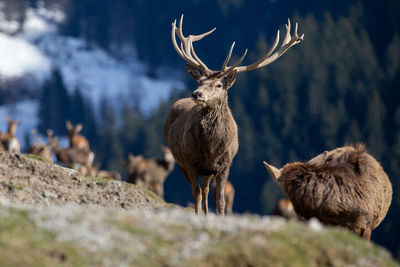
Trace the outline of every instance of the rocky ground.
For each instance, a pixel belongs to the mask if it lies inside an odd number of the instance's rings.
[[[7,199],[12,202],[31,204],[60,205],[67,203],[74,203],[82,205],[96,205],[106,207],[118,207],[126,209],[132,208],[149,209],[157,209],[166,206],[166,203],[151,192],[120,181],[84,177],[74,170],[63,168],[58,165],[47,162],[36,156],[15,154],[10,155],[5,152],[0,152],[0,196]]]
[[[29,156],[0,153],[0,266],[214,266],[400,266],[387,251],[342,229],[324,227],[316,220],[308,223],[288,222],[280,218],[264,216],[240,215],[223,217],[212,215],[206,216],[195,216],[192,210],[188,210],[166,203],[155,195],[141,188],[118,181],[113,181],[83,177],[75,172]]]

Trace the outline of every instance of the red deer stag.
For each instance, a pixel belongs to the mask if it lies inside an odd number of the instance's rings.
[[[186,66],[189,73],[197,82],[198,88],[193,92],[191,97],[178,100],[173,106],[164,124],[164,137],[180,169],[192,188],[192,193],[195,203],[195,213],[201,213],[203,200],[204,213],[208,214],[208,201],[209,185],[212,178],[216,178],[216,199],[217,213],[224,214],[225,205],[224,194],[225,184],[228,178],[230,165],[238,149],[237,126],[228,104],[228,90],[235,82],[237,73],[254,70],[265,66],[276,60],[290,48],[303,40],[303,36],[297,36],[297,23],[292,37],[290,33],[290,20],[286,26],[286,35],[280,48],[274,52],[279,42],[279,30],[272,48],[259,61],[247,66],[239,66],[246,55],[247,49],[235,64],[228,66],[235,42],[233,43],[221,69],[217,71],[212,71],[199,59],[194,50],[193,43],[212,33],[215,29],[200,35],[190,35],[186,37],[182,33],[183,14],[177,29],[175,20],[172,24],[171,36],[173,45],[177,53],[187,62]],[[198,182],[198,175],[202,175],[202,186]],[[180,47],[176,40],[176,33],[181,41]]]
[[[17,138],[16,139],[16,134],[19,122],[19,120],[12,120],[9,118],[7,118],[8,125],[8,129],[6,133],[0,133],[0,139],[4,149],[10,153],[20,153],[20,144]]]
[[[316,217],[322,222],[329,225],[338,225],[346,227],[366,239],[370,239],[372,230],[376,228],[385,217],[392,199],[392,186],[386,174],[379,163],[370,155],[366,151],[364,145],[340,147],[334,150],[325,152],[305,163],[298,162],[286,164],[282,169],[278,169],[264,162],[264,164],[271,175],[279,184],[292,203],[297,214],[308,220],[312,217]]]

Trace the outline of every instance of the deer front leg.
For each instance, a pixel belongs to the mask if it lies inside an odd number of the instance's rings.
[[[202,191],[203,205],[203,209],[206,216],[208,213],[208,199],[209,189],[210,181],[211,181],[213,177],[212,175],[210,176],[203,176],[202,179],[202,188],[201,186]]]
[[[219,174],[215,176],[216,182],[216,212],[220,214],[224,215],[225,209],[225,200],[224,196],[225,184],[226,184],[229,173],[229,169],[226,170]]]
[[[202,198],[201,189],[198,183],[198,174],[192,171],[190,172],[184,169],[180,166],[178,165],[183,174],[186,179],[190,184],[192,189],[192,194],[195,204],[195,213],[197,214],[201,214],[202,208],[201,209],[202,202]]]

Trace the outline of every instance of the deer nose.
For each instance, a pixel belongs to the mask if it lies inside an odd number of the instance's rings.
[[[194,91],[192,94],[192,98],[196,100],[202,98],[202,92],[198,91]]]

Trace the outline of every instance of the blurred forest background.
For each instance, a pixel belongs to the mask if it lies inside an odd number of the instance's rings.
[[[374,241],[390,249],[396,257],[400,257],[400,111],[400,0],[367,1],[339,0],[321,1],[311,0],[297,1],[285,0],[255,1],[233,0],[178,0],[172,1],[154,0],[150,1],[136,0],[61,0],[67,18],[60,29],[63,34],[82,38],[111,52],[120,57],[119,44],[135,46],[139,59],[149,64],[149,74],[155,73],[162,66],[176,69],[185,74],[185,64],[172,47],[170,39],[171,23],[185,13],[184,34],[198,34],[217,26],[214,33],[196,45],[196,50],[202,60],[213,69],[220,68],[232,42],[236,40],[235,55],[239,57],[246,47],[250,50],[244,65],[254,62],[269,48],[278,29],[282,29],[288,18],[299,23],[299,33],[305,33],[304,42],[294,47],[278,61],[263,69],[238,75],[237,83],[229,91],[229,103],[239,127],[239,151],[232,165],[229,177],[236,189],[234,211],[271,214],[277,200],[284,195],[262,166],[263,159],[277,166],[293,161],[305,161],[322,152],[347,144],[362,142],[366,144],[369,152],[381,162],[393,185],[393,201],[387,217],[372,235]],[[103,168],[120,170],[120,163],[131,153],[154,157],[161,156],[160,145],[165,143],[162,136],[162,125],[173,102],[178,98],[190,95],[196,84],[187,76],[187,90],[177,91],[152,114],[146,115],[132,105],[136,100],[127,98],[122,113],[116,113],[104,99],[100,121],[94,118],[92,108],[77,90],[71,95],[65,90],[60,72],[55,68],[50,78],[44,85],[40,100],[40,120],[39,129],[43,134],[50,127],[58,134],[65,134],[64,119],[84,123],[83,134],[87,136]],[[176,167],[165,183],[165,200],[183,205],[192,200],[190,187]],[[10,0],[18,7],[22,28],[24,19],[24,8],[38,4],[33,0]],[[46,0],[46,6],[61,2]],[[0,94],[0,104],[6,98]]]

